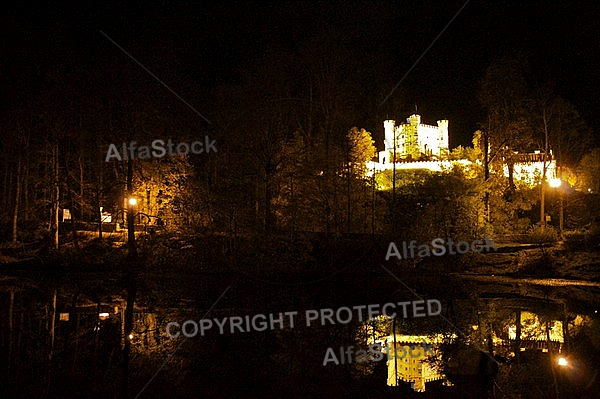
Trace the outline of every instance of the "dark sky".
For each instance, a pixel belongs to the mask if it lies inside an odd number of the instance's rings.
[[[539,82],[552,81],[558,94],[572,102],[596,133],[600,130],[600,107],[596,91],[600,84],[600,7],[596,1],[492,1],[470,0],[458,15],[465,1],[336,2],[206,3],[202,2],[100,2],[92,6],[76,2],[65,5],[12,5],[3,11],[1,22],[3,34],[0,46],[4,113],[18,109],[28,112],[29,97],[44,96],[59,102],[68,95],[63,86],[87,84],[88,96],[101,96],[105,87],[122,84],[123,75],[154,88],[164,101],[171,102],[174,108],[186,106],[99,32],[105,33],[210,120],[215,113],[212,98],[217,87],[240,82],[240,72],[261,63],[267,50],[274,48],[292,56],[302,51],[323,32],[329,32],[351,56],[352,66],[346,82],[352,87],[348,94],[360,97],[365,111],[352,117],[352,123],[381,135],[383,118],[404,119],[416,104],[425,122],[432,123],[441,118],[450,119],[451,146],[470,144],[471,135],[485,117],[477,97],[477,86],[487,65],[500,57],[520,55],[529,61],[531,79]],[[383,105],[381,103],[456,14],[454,19]],[[62,84],[47,84],[58,74],[62,76]],[[397,109],[391,109],[392,104],[403,104]],[[289,62],[289,58],[282,58],[281,63]]]

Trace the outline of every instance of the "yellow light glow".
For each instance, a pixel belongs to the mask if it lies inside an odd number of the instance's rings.
[[[540,316],[531,312],[523,311],[521,314],[522,334],[524,336],[528,336],[530,340],[545,341],[546,339],[546,325],[544,321],[540,320]],[[550,340],[553,341],[564,343],[562,322],[554,320],[549,323],[549,330]],[[509,339],[514,340],[516,339],[516,324],[508,325],[508,333]]]
[[[103,320],[109,317],[109,313],[103,312],[101,313],[99,313],[99,317],[102,321]]]
[[[134,198],[129,198],[128,203],[130,204],[128,205],[135,206],[137,204],[137,200]]]
[[[563,357],[560,357],[557,362],[557,363],[559,366],[563,366],[563,367],[568,365],[568,361]]]
[[[555,188],[557,188],[561,186],[562,182],[560,179],[556,178],[553,178],[549,180],[549,183],[550,187]]]
[[[133,334],[129,334],[129,338],[130,340],[133,339]]]

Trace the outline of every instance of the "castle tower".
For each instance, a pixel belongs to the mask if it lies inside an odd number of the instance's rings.
[[[385,120],[384,123],[385,143],[384,141],[385,146],[385,150],[391,150],[393,151],[394,144],[395,124],[395,120]],[[398,144],[396,141],[396,145]]]
[[[438,130],[438,146],[439,156],[445,156],[449,155],[448,131],[448,120],[444,119],[444,120],[437,120]]]
[[[407,123],[411,124],[409,125],[417,126],[421,124],[421,116],[417,114],[413,114],[408,118]]]

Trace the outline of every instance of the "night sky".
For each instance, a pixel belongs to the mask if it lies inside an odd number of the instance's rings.
[[[38,111],[32,98],[41,98],[58,103],[72,95],[103,98],[118,90],[130,90],[129,101],[136,101],[136,92],[131,83],[153,91],[162,112],[189,113],[188,118],[202,131],[208,124],[109,40],[107,35],[212,123],[219,112],[214,96],[219,87],[240,84],[249,71],[259,71],[258,79],[268,80],[269,68],[261,70],[263,64],[285,68],[300,58],[310,64],[310,49],[325,36],[345,53],[344,90],[360,104],[348,122],[373,132],[380,148],[384,118],[403,120],[417,108],[425,123],[435,124],[436,119],[450,119],[450,146],[469,145],[471,136],[486,116],[478,101],[477,86],[488,64],[502,57],[520,57],[528,62],[530,84],[552,82],[558,94],[573,103],[585,121],[597,132],[600,128],[600,105],[596,98],[599,85],[600,5],[594,1],[528,1],[519,2],[471,0],[466,3],[461,1],[329,2],[215,3],[208,5],[203,2],[102,2],[92,6],[73,1],[68,5],[11,5],[2,12],[1,66],[3,117],[15,111],[34,114]],[[412,66],[416,65],[392,94],[388,96]],[[419,61],[415,63],[443,30],[440,36]]]

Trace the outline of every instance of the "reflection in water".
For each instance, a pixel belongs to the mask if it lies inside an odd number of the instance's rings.
[[[387,385],[393,387],[408,386],[415,392],[426,392],[429,385],[448,387],[483,377],[495,378],[501,364],[507,367],[514,364],[520,367],[528,364],[535,369],[534,374],[539,379],[556,378],[553,364],[566,368],[569,363],[565,356],[565,336],[573,336],[581,332],[585,325],[592,321],[589,317],[571,313],[569,317],[558,321],[552,314],[521,310],[495,314],[493,307],[479,311],[480,324],[471,324],[466,327],[449,326],[460,334],[449,334],[447,329],[436,334],[431,332],[431,322],[421,326],[412,322],[406,330],[412,332],[422,330],[423,334],[403,334],[401,330],[407,323],[402,326],[395,326],[395,322],[383,316],[378,316],[363,323],[357,330],[356,339],[359,343],[365,337],[367,345],[378,344],[386,360],[387,372]],[[363,373],[370,374],[375,370],[363,365]],[[491,318],[505,317],[501,320],[491,321]]]
[[[208,393],[207,397],[244,397],[243,388],[265,393],[261,397],[277,397],[290,384],[301,380],[305,386],[311,381],[332,382],[331,386],[339,389],[348,371],[372,389],[380,388],[400,392],[423,392],[424,397],[484,397],[492,386],[498,398],[516,396],[523,392],[539,392],[522,397],[555,397],[556,390],[563,392],[594,383],[595,363],[591,362],[600,329],[592,308],[574,306],[569,302],[511,298],[476,300],[442,298],[445,316],[391,320],[381,315],[363,324],[297,328],[244,334],[214,334],[187,340],[180,351],[175,351],[182,341],[168,338],[165,327],[169,321],[189,319],[191,315],[204,314],[221,291],[211,294],[205,304],[198,305],[186,296],[164,307],[145,296],[135,309],[131,337],[125,337],[126,289],[110,287],[95,297],[96,286],[89,282],[91,289],[81,289],[82,283],[43,286],[26,285],[25,279],[5,279],[0,288],[0,354],[4,367],[0,380],[0,397],[42,397],[48,392],[55,397],[77,397],[82,392],[92,391],[88,397],[112,397],[123,384],[122,370],[124,342],[131,341],[131,391],[140,390],[160,371],[142,397],[177,397],[173,392]],[[335,367],[322,367],[324,348],[345,346],[365,349],[378,344],[381,359]],[[212,308],[211,316],[221,319],[251,312],[262,313],[293,309],[298,310],[322,307],[323,303],[306,301],[294,308],[278,304],[273,308],[260,308],[253,303],[243,310],[229,304]],[[235,360],[223,356],[223,348],[242,348]],[[479,392],[470,396],[456,394],[465,391]],[[190,382],[199,380],[203,383],[190,387]],[[55,307],[53,303],[55,290],[58,294]],[[315,391],[305,397],[317,397]],[[39,384],[30,383],[38,376]]]
[[[439,350],[441,342],[449,342],[457,338],[456,334],[448,337],[441,334],[429,335],[418,335],[394,334],[390,332],[394,323],[384,316],[379,316],[366,322],[358,329],[367,334],[367,344],[371,345],[375,343],[381,345],[381,351],[385,357],[387,368],[387,386],[398,386],[401,382],[408,383],[414,391],[424,392],[426,383],[434,381],[442,381],[447,382],[440,368],[433,360],[440,356]],[[386,328],[390,328],[389,335],[382,333]]]
[[[546,324],[542,321],[542,317],[538,314],[532,312],[524,311],[521,314],[521,340],[538,341],[547,341],[547,336],[546,332],[548,332],[550,341],[555,342],[564,343],[563,330],[563,325],[562,321],[556,320],[551,320]],[[516,340],[517,329],[516,324],[508,325],[508,336],[510,340]],[[503,344],[505,341],[494,336],[494,343]],[[578,323],[580,324],[582,319],[578,315],[579,319]]]
[[[439,335],[433,339],[427,336],[421,336],[397,335],[394,337],[391,336],[387,338],[386,347],[390,347],[391,358],[387,361],[388,371],[387,385],[392,386],[397,386],[399,381],[407,382],[411,384],[411,388],[416,391],[421,392],[425,391],[425,383],[440,380],[445,378],[435,365],[428,361],[430,359],[436,356],[436,351],[439,347],[442,337]],[[396,356],[393,355],[395,346],[396,350]]]

